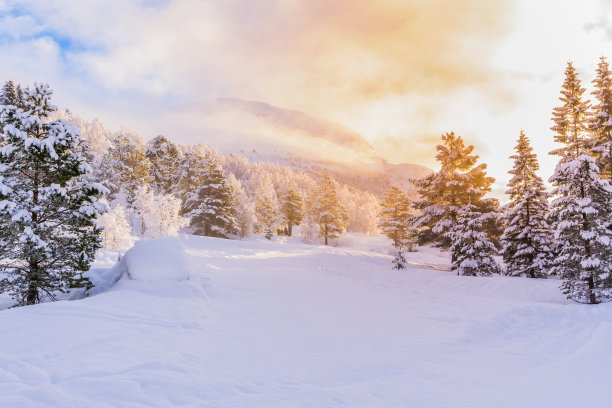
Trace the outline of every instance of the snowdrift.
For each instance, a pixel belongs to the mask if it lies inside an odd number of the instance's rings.
[[[188,280],[190,275],[188,270],[183,247],[177,237],[168,237],[145,241],[142,241],[127,251],[120,261],[119,266],[121,272],[131,280],[142,281],[179,281]]]

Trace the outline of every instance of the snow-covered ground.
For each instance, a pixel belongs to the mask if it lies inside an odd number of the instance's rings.
[[[448,268],[447,256],[429,248],[409,256],[411,264],[406,271],[391,270],[387,244],[383,239],[349,236],[342,247],[307,246],[292,238],[284,242],[234,241],[188,236],[144,243],[122,258],[122,266],[109,270],[117,254],[105,253],[95,264],[102,283],[119,270],[129,271],[113,288],[89,298],[0,311],[0,407],[452,407],[606,407],[612,405],[612,305],[582,306],[566,301],[558,289],[559,281],[501,277],[459,277],[441,269]]]

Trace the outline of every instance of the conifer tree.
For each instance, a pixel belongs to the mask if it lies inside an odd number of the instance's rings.
[[[336,193],[336,183],[327,169],[325,170],[320,178],[314,193],[310,198],[310,207],[314,218],[319,225],[321,234],[324,240],[325,245],[329,245],[329,239],[333,239],[337,238],[344,233],[346,226],[347,218],[344,210],[338,200]]]
[[[612,295],[612,232],[609,228],[611,214],[610,207],[612,192],[608,180],[601,179],[595,159],[589,155],[587,138],[588,102],[581,101],[584,90],[572,65],[568,63],[565,80],[562,87],[561,96],[562,106],[554,109],[553,115],[555,138],[562,146],[550,153],[560,156],[560,160],[550,181],[555,188],[552,193],[556,198],[551,202],[549,218],[552,224],[556,240],[551,272],[566,280],[561,287],[568,298],[585,303],[597,303],[608,300]]]
[[[447,234],[453,229],[457,222],[458,213],[461,208],[470,203],[481,213],[494,213],[499,205],[497,199],[483,198],[489,190],[495,179],[486,175],[486,164],[475,165],[479,156],[472,154],[474,146],[465,146],[462,138],[452,132],[442,135],[443,144],[436,147],[438,153],[436,157],[441,166],[441,170],[414,182],[421,199],[413,204],[415,208],[422,211],[412,219],[412,223],[417,230],[417,238],[420,245],[432,244],[444,248],[450,247],[451,242]],[[499,227],[492,217],[488,217],[483,227],[493,239],[501,234]]]
[[[393,241],[393,246],[398,249],[412,251],[414,243],[414,231],[410,222],[412,214],[411,209],[411,203],[407,195],[403,190],[396,186],[392,186],[385,194],[383,199],[381,211],[379,215],[379,227],[386,236]]]
[[[95,218],[107,208],[95,198],[105,190],[102,186],[86,182],[82,176],[92,169],[75,151],[80,135],[72,124],[63,120],[48,121],[49,117],[55,109],[50,103],[52,92],[46,84],[35,84],[34,88],[24,91],[25,111],[14,106],[3,106],[0,117],[5,126],[3,132],[4,144],[0,150],[0,264],[0,292],[9,292],[18,305],[35,304],[47,299],[54,300],[58,292],[65,292],[73,288],[88,287],[92,283],[82,274],[88,270],[100,243],[100,231],[94,224]]]
[[[551,272],[565,280],[560,289],[571,299],[583,303],[599,303],[612,299],[612,232],[609,228],[610,219],[612,219],[612,189],[608,180],[600,178],[595,160],[584,151],[576,159],[566,162],[561,161],[550,180],[556,187],[552,193],[558,197],[552,201],[549,217],[555,228],[556,247]]]
[[[474,204],[469,203],[457,211],[457,222],[448,234],[448,236],[452,244],[450,249],[452,254],[451,270],[455,272],[459,275],[470,276],[489,276],[492,274],[500,272],[500,268],[493,258],[496,250],[494,244],[490,241],[487,233],[484,229],[484,225],[488,218],[492,217],[494,213],[481,213]]]
[[[21,109],[25,109],[23,97],[23,92],[18,84],[17,87],[12,80],[8,80],[3,86],[0,95],[0,105],[12,105]]]
[[[536,173],[539,168],[537,158],[524,131],[521,131],[517,142],[515,155],[510,156],[514,161],[513,169],[508,172],[513,176],[508,184],[509,190],[505,192],[510,195],[510,202],[504,207],[505,211],[501,218],[507,223],[502,237],[503,255],[507,270],[507,274],[514,276],[525,276],[533,278],[542,278],[546,276],[548,265],[551,259],[551,247],[553,240],[551,228],[546,220],[548,209],[548,196],[543,181]]]
[[[304,215],[304,205],[302,195],[295,183],[291,183],[289,187],[284,192],[282,195],[280,207],[280,212],[282,220],[287,224],[288,236],[292,236],[292,230],[294,225],[299,225]]]
[[[592,93],[595,97],[596,103],[593,107],[593,111],[589,123],[589,129],[591,133],[590,143],[592,151],[595,155],[597,164],[600,170],[600,177],[608,179],[612,178],[612,75],[605,57],[601,57],[597,70],[597,74],[593,82],[595,89]]]
[[[187,165],[191,166],[183,173],[191,172],[191,184],[196,178],[198,182],[193,190],[187,191],[184,206],[184,215],[191,219],[191,225],[196,235],[200,235],[216,237],[227,238],[227,234],[236,232],[236,224],[232,192],[222,168],[211,152],[206,152],[203,157],[197,151],[192,157],[188,157]],[[193,164],[193,160],[201,162]]]
[[[101,163],[101,181],[108,186],[111,192],[111,200],[121,190],[125,191],[128,196],[129,204],[133,200],[139,187],[150,183],[151,179],[150,172],[151,164],[146,156],[144,146],[134,137],[126,132],[122,132],[113,139],[113,146],[107,152]]]
[[[151,186],[157,194],[166,194],[170,193],[176,184],[179,172],[178,169],[180,162],[181,154],[176,145],[168,140],[163,135],[159,135],[152,140],[147,144],[146,156],[151,164],[150,170],[151,182]]]
[[[558,149],[554,150],[550,154],[561,156],[561,162],[566,162],[574,160],[580,155],[586,144],[586,137],[588,130],[589,108],[589,101],[583,101],[582,97],[586,89],[581,87],[581,83],[577,73],[571,62],[568,62],[565,72],[565,79],[562,87],[560,100],[562,105],[554,108],[552,121],[556,124],[551,128],[555,133],[554,140],[563,145]]]
[[[264,232],[265,237],[269,240],[273,237],[274,231],[278,223],[279,215],[277,198],[274,191],[271,187],[270,189],[259,189],[256,195],[255,210],[257,219],[258,229]]]

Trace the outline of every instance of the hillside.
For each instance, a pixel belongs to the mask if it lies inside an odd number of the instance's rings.
[[[307,246],[294,239],[286,242],[235,241],[189,236],[140,243],[122,258],[123,278],[112,289],[86,299],[31,306],[1,311],[2,343],[0,350],[0,406],[5,407],[284,407],[517,407],[608,406],[612,360],[608,345],[612,334],[612,304],[588,306],[569,303],[557,288],[559,281],[501,277],[479,278],[455,276],[444,270],[448,262],[446,255],[426,248],[409,256],[409,270],[391,271],[388,242],[381,237],[345,236],[344,247]],[[110,265],[103,253],[96,266],[99,273]]]
[[[151,121],[151,128],[177,142],[187,144],[205,143],[225,153],[241,153],[253,161],[264,161],[286,165],[298,170],[315,171],[324,167],[330,169],[338,180],[357,188],[369,191],[380,196],[388,183],[398,183],[410,190],[410,179],[419,178],[431,173],[431,169],[415,164],[393,164],[378,156],[373,146],[360,135],[345,126],[310,116],[301,112],[276,107],[262,102],[248,101],[232,98],[225,98],[192,103],[175,107]]]

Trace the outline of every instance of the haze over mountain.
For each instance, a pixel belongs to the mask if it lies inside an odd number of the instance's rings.
[[[276,107],[263,102],[249,101],[233,98],[222,98],[184,104],[168,110],[151,122],[152,129],[180,143],[191,144],[204,143],[218,149],[225,154],[240,153],[255,161],[268,161],[305,170],[321,167],[329,168],[340,181],[380,193],[385,184],[398,183],[410,188],[409,180],[429,174],[431,170],[421,165],[405,163],[393,164],[377,155],[375,148],[358,133],[343,125],[307,115],[302,112]]]

